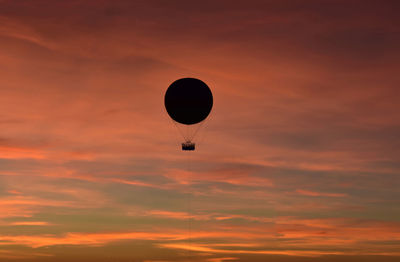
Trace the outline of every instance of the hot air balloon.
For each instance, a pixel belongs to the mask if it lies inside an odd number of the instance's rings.
[[[182,150],[195,150],[195,144],[193,140],[199,128],[199,124],[203,123],[210,113],[213,105],[213,97],[210,88],[201,80],[193,78],[183,78],[175,81],[169,86],[165,94],[164,102],[166,110],[168,114],[177,126],[185,140],[182,144]]]

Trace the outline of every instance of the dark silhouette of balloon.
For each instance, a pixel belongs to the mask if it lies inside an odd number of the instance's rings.
[[[208,86],[201,80],[193,78],[183,78],[177,80],[170,85],[166,92],[164,101],[166,109],[170,117],[176,122],[187,125],[192,125],[200,122],[207,118],[207,117],[211,111],[213,104],[213,98],[212,93]]]

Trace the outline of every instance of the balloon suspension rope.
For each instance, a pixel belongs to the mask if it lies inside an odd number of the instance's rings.
[[[188,142],[188,141],[192,142],[193,139],[204,124],[205,121],[200,122],[193,132],[188,131],[186,132],[187,134],[184,133],[182,129],[178,125],[178,123],[173,120],[170,121],[175,125],[175,126],[177,130],[178,130],[182,137],[185,141],[183,142]]]
[[[190,137],[191,140],[195,137],[198,132],[202,127],[203,126],[205,121],[201,121],[203,122],[200,122],[191,138]]]
[[[192,180],[191,175],[191,153],[189,150],[187,153],[187,158],[188,170],[187,168],[188,174],[188,184],[187,182],[188,188],[188,254],[189,260],[190,262],[192,257],[191,248],[192,245],[191,240],[191,235],[192,225],[191,216],[192,212],[191,207],[192,203],[191,202],[191,184]]]
[[[176,129],[178,129],[178,131],[185,140],[185,136],[181,129],[179,128],[177,122],[176,122],[173,120],[170,121],[175,125]]]

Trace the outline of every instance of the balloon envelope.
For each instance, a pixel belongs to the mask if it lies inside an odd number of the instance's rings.
[[[189,125],[195,124],[200,122],[207,118],[213,106],[213,97],[210,89],[203,81],[193,78],[183,78],[177,80],[170,85],[166,92],[164,101],[166,109],[170,117],[177,122],[182,124]]]

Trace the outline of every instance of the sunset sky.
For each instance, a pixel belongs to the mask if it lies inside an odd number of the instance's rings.
[[[77,261],[98,262],[160,262],[185,261],[208,262],[272,262],[400,261],[400,1],[338,0],[213,1],[35,0],[0,0],[0,261],[61,262]],[[181,152],[180,144],[183,140],[164,108],[164,93],[171,82],[183,77],[196,77],[208,84],[214,94],[214,109],[196,137],[196,152]]]

